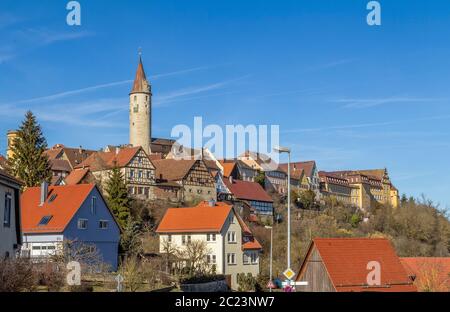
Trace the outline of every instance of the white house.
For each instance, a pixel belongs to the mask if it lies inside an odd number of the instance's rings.
[[[231,278],[231,287],[237,290],[237,274],[242,273],[250,273],[256,277],[259,273],[260,269],[259,262],[259,257],[262,247],[258,241],[254,238],[250,230],[235,211],[232,206],[221,202],[205,201],[194,207],[180,208],[169,208],[163,217],[156,231],[160,236],[160,252],[165,253],[165,244],[170,243],[173,247],[182,248],[192,241],[196,240],[205,241],[208,249],[207,261],[211,266],[215,265],[217,274],[229,275]]]
[[[5,172],[4,170],[0,169],[0,216],[1,220],[0,231],[0,258],[14,258],[20,246],[21,241],[20,205],[19,203],[20,193],[20,182],[16,179]]]

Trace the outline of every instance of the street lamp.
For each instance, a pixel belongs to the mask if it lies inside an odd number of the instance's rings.
[[[265,226],[266,229],[270,229],[271,234],[270,243],[270,261],[269,270],[270,280],[272,283],[273,278],[272,271],[272,261],[273,243],[273,227],[271,226]],[[272,292],[272,286],[269,291]]]
[[[290,258],[291,254],[290,249],[291,243],[290,238],[291,240],[290,219],[291,214],[290,211],[291,201],[290,196],[291,198],[290,189],[290,155],[291,151],[290,148],[277,146],[279,147],[274,147],[274,151],[275,151],[281,154],[282,153],[287,153],[288,155],[288,167],[287,165],[288,171],[288,178],[287,182],[288,186],[287,202],[288,200],[287,207],[287,223],[288,221],[287,230],[287,269],[291,269],[291,263]]]

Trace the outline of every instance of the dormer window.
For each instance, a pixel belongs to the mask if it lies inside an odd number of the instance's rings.
[[[42,218],[39,223],[38,226],[43,226],[47,225],[52,218],[52,215],[48,215],[43,217]]]

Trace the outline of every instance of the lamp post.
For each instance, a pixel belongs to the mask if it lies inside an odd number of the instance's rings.
[[[287,153],[288,155],[288,177],[287,182],[288,186],[287,203],[287,223],[288,221],[287,228],[287,268],[290,269],[291,267],[291,263],[290,259],[291,255],[291,240],[291,232],[290,227],[291,223],[290,221],[291,215],[290,211],[291,201],[290,196],[291,198],[290,189],[290,155],[291,151],[290,148],[277,146],[273,150],[281,154],[282,153]]]
[[[273,227],[271,226],[265,226],[266,229],[270,229],[271,234],[270,243],[270,260],[269,269],[270,281],[274,280],[273,279],[272,270],[272,265],[273,243]],[[271,287],[269,291],[272,292],[272,288]]]

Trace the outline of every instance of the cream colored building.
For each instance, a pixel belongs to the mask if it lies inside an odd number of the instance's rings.
[[[129,95],[129,103],[130,107],[129,112],[129,141],[131,145],[135,147],[140,146],[143,148],[146,153],[151,153],[150,145],[151,143],[151,112],[152,114],[151,106],[152,104],[151,97],[152,99],[151,86],[146,77],[141,58],[140,58],[132,89]]]
[[[232,206],[221,202],[217,202],[212,201],[208,202],[204,201],[195,207],[185,208],[169,208],[162,219],[156,231],[160,237],[160,253],[166,253],[168,243],[173,248],[184,249],[189,242],[198,241],[203,241],[206,245],[206,257],[205,261],[209,267],[215,266],[215,272],[219,274],[230,275],[231,285],[233,289],[238,289],[237,275],[241,273],[247,274],[250,273],[255,277],[258,275],[260,270],[259,259],[262,248],[260,244],[254,237],[248,227],[234,210]]]

